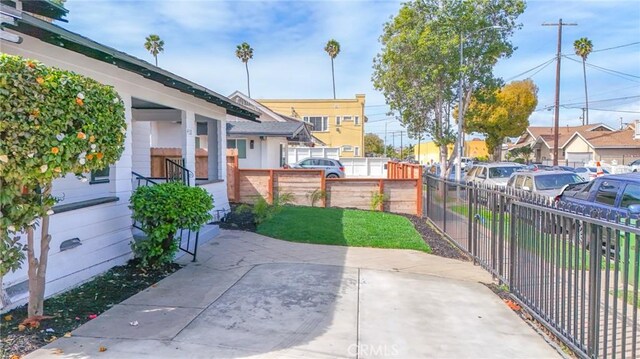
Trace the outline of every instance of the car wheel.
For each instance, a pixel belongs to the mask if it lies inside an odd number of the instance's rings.
[[[339,176],[337,174],[331,173],[327,175],[326,178],[339,178]]]

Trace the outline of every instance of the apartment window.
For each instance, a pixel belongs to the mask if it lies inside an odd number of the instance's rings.
[[[359,147],[357,146],[355,146],[354,149],[354,156],[358,156],[360,155],[359,151]]]
[[[354,123],[355,125],[359,125],[360,123],[359,116],[355,116],[354,119]]]
[[[343,145],[341,148],[342,152],[351,152],[353,151],[353,147],[349,145]]]
[[[105,168],[98,170],[91,171],[90,184],[94,184],[107,183],[109,182],[109,178],[110,170],[109,166],[106,166]]]
[[[343,116],[342,119],[344,122],[351,122],[353,121],[353,117],[351,116]]]
[[[246,150],[247,152],[246,143],[246,139],[227,139],[227,149],[237,149],[238,151],[238,158],[241,159],[246,159]]]
[[[328,131],[328,117],[326,116],[306,116],[302,118],[304,121],[313,125],[313,131]]]
[[[339,126],[340,126],[341,122],[341,118],[340,116],[336,116],[336,125]]]

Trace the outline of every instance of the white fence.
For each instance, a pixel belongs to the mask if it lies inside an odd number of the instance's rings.
[[[347,178],[359,177],[378,178],[387,178],[387,171],[386,166],[390,158],[370,158],[366,157],[364,158],[339,158],[340,162],[345,166],[345,173]]]
[[[386,165],[389,160],[388,158],[347,158],[339,156],[339,148],[321,147],[290,147],[288,150],[288,156],[287,161],[290,165],[306,158],[313,157],[328,158],[340,160],[345,167],[345,173],[348,178],[357,177],[380,178],[387,178],[387,172]]]
[[[309,157],[329,158],[334,159],[339,159],[340,153],[340,149],[337,147],[289,147],[288,152],[287,163],[292,164]]]

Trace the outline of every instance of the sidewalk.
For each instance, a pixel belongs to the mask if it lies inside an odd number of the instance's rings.
[[[291,243],[241,231],[222,231],[221,235],[201,248],[197,263],[185,262],[186,267],[152,287],[130,298],[77,329],[70,338],[62,338],[31,354],[27,358],[334,358],[473,358],[548,358],[559,357],[555,351],[481,282],[491,282],[491,276],[470,263],[447,259],[413,251],[329,246]],[[99,346],[103,346],[108,350],[99,353]],[[61,349],[63,354],[54,354],[56,349]]]

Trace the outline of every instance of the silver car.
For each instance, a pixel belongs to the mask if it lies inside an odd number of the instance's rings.
[[[345,178],[345,169],[343,164],[338,160],[327,158],[307,158],[302,160],[297,163],[290,165],[290,168],[297,169],[321,169],[325,171],[326,178]]]
[[[561,194],[566,185],[584,182],[583,178],[571,171],[555,170],[549,171],[526,171],[513,173],[507,182],[507,187],[531,192],[552,199]]]
[[[465,182],[469,183],[505,187],[509,178],[513,173],[524,168],[520,164],[508,162],[500,162],[498,163],[478,164],[473,166],[466,174],[465,178]]]

